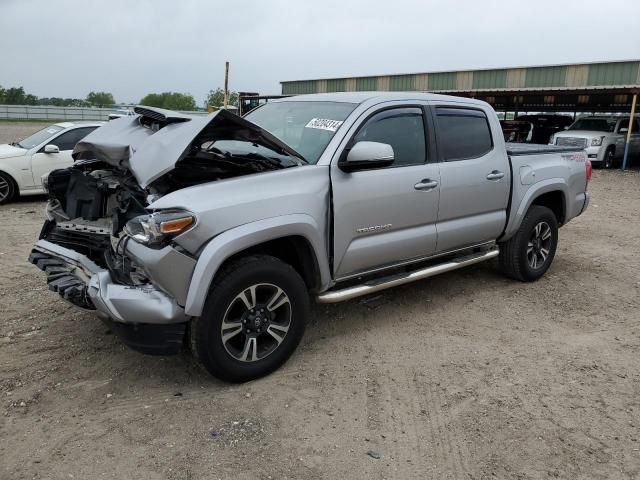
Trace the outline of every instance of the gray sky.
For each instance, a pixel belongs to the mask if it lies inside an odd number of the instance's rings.
[[[208,90],[223,85],[224,60],[231,61],[230,89],[280,94],[280,80],[498,67],[640,58],[640,1],[456,0],[341,0],[308,1],[302,0],[221,1],[201,0],[0,0],[0,86],[21,86],[34,95],[84,98],[90,90],[111,91],[118,102],[135,102],[149,92],[174,91],[191,93],[201,105]]]

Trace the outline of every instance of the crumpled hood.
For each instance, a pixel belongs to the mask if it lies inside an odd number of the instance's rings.
[[[217,130],[224,134],[225,139],[240,139],[262,144],[302,159],[300,154],[268,132],[256,125],[223,109],[206,116],[194,116],[152,107],[135,107],[136,116],[125,117],[113,120],[92,132],[76,145],[72,154],[74,159],[96,159],[129,170],[143,188],[173,169],[176,163],[185,157],[192,142],[201,134],[214,134]]]
[[[25,149],[6,144],[0,144],[0,158],[6,158],[20,156],[24,155],[27,151]]]

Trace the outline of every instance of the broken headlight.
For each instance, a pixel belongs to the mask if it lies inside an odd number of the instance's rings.
[[[141,215],[130,220],[124,227],[124,232],[130,237],[137,242],[150,247],[158,247],[164,245],[172,238],[190,229],[196,222],[196,218],[191,212],[185,211],[172,211],[168,212],[157,212],[146,215]]]

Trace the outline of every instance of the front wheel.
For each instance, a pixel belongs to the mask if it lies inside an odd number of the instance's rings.
[[[8,175],[0,171],[0,204],[8,203],[13,200],[16,195],[17,191],[16,186],[12,178]]]
[[[290,357],[302,338],[309,310],[309,299],[305,283],[300,276],[292,267],[276,258],[264,254],[244,258],[231,264],[220,273],[210,291],[202,316],[193,320],[191,327],[191,347],[196,358],[209,373],[223,380],[233,382],[243,382],[266,375],[280,366]]]
[[[500,245],[499,263],[502,271],[509,277],[522,281],[534,281],[543,276],[550,266],[555,255],[558,241],[558,227],[557,220],[554,214],[548,207],[533,205],[526,214],[516,234],[510,239]]]
[[[614,164],[614,150],[610,147],[605,153],[604,159],[603,161],[603,165],[605,169],[609,169],[613,168]]]

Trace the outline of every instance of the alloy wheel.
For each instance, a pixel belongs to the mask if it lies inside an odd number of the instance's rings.
[[[0,202],[3,202],[10,195],[11,189],[11,185],[10,185],[8,180],[2,176],[0,174]]]
[[[527,261],[530,267],[535,270],[542,268],[547,260],[550,252],[552,240],[552,233],[551,228],[547,222],[541,221],[534,227],[527,245]]]
[[[221,327],[221,338],[226,351],[235,359],[244,362],[255,362],[263,359],[275,351],[282,343],[291,325],[292,312],[291,303],[286,293],[278,286],[266,282],[253,285],[236,295],[225,312]]]

